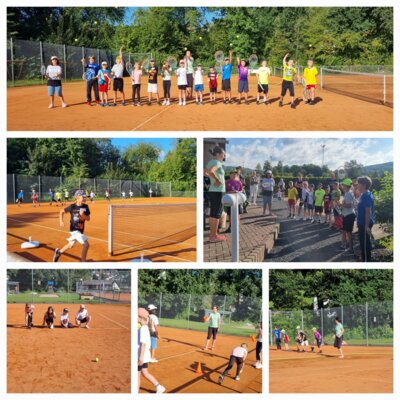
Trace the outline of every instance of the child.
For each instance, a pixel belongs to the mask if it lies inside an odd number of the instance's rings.
[[[151,359],[148,361],[152,363],[156,363],[159,361],[155,358],[155,354],[157,347],[159,336],[159,320],[156,314],[155,315],[157,308],[155,305],[151,304],[147,307],[147,311],[149,312],[149,317],[148,324],[150,332],[151,340]]]
[[[55,198],[57,208],[59,204],[62,206],[63,206],[62,198],[61,193],[59,190],[55,193]]]
[[[99,86],[99,90],[101,99],[100,106],[104,107],[105,106],[109,107],[108,96],[108,91],[110,87],[112,79],[112,73],[108,68],[108,63],[105,61],[103,61],[101,71],[100,69],[98,74]]]
[[[248,81],[249,70],[246,66],[246,61],[242,60],[238,57],[237,59],[239,76],[238,85],[238,90],[239,96],[238,100],[237,105],[241,105],[241,98],[243,92],[245,95],[245,104],[249,106],[248,97],[249,88]]]
[[[126,198],[126,192],[124,191],[122,191],[121,194],[122,199],[125,200]]]
[[[281,331],[282,335],[283,341],[285,345],[285,351],[289,351],[289,337],[285,330],[283,330]]]
[[[335,337],[334,343],[334,347],[338,349],[340,355],[339,356],[340,359],[343,359],[344,357],[342,349],[344,329],[340,319],[337,316],[335,319],[335,334],[334,339]]]
[[[111,196],[109,191],[107,189],[105,192],[105,197],[107,202],[110,203],[111,199]]]
[[[303,184],[301,180],[298,180],[296,183],[296,187],[298,194],[299,203],[297,209],[297,215],[296,219],[297,221],[301,219],[300,217],[301,211],[304,205],[303,198]]]
[[[64,200],[66,204],[69,200],[69,191],[66,189],[65,188],[64,195]]]
[[[229,104],[231,101],[231,84],[232,62],[232,50],[230,50],[229,53],[229,58],[225,58],[223,67],[222,68],[222,82],[223,100],[224,104]]]
[[[322,353],[322,348],[321,350],[322,342],[322,336],[320,332],[314,327],[312,330],[314,334],[314,345],[318,345],[317,346],[319,350],[319,353]],[[314,352],[314,348],[312,345],[311,350],[313,352]]]
[[[302,184],[301,198],[300,200],[298,214],[299,219],[301,219],[300,215],[301,209],[302,208],[304,208],[303,213],[303,221],[306,221],[308,213],[308,206],[307,199],[309,190],[308,183],[307,181],[303,181]]]
[[[294,66],[294,61],[292,60],[287,61],[288,55],[290,54],[286,53],[283,59],[283,77],[281,94],[281,98],[279,102],[279,107],[283,107],[283,100],[286,93],[288,89],[290,94],[291,100],[291,108],[294,109],[296,108],[294,101],[294,95],[295,97],[293,80],[297,72],[296,68]]]
[[[262,322],[260,322],[257,334],[256,353],[256,362],[253,366],[257,369],[261,369],[262,367],[262,332],[263,334],[262,327]]]
[[[134,195],[132,189],[131,191],[130,189],[129,194],[130,199],[133,199]]]
[[[282,177],[278,183],[278,199],[281,201],[285,196],[285,192],[286,186],[284,181]]]
[[[221,323],[221,316],[219,312],[218,311],[218,307],[214,306],[211,313],[204,317],[204,322],[209,322],[206,345],[203,349],[204,350],[208,350],[209,342],[212,336],[213,339],[212,342],[211,350],[214,350],[215,345],[218,331],[220,329]]]
[[[318,70],[313,64],[313,60],[309,59],[307,62],[307,66],[308,67],[304,68],[303,75],[306,85],[306,104],[311,105],[315,105],[315,89],[317,84],[317,80]]]
[[[314,205],[315,197],[314,188],[315,188],[314,184],[311,184],[310,187],[309,191],[307,193],[307,202],[306,200],[307,206],[307,212],[308,216],[307,219],[311,220],[311,223],[314,223]]]
[[[194,72],[194,87],[195,95],[196,105],[203,105],[203,96],[204,86],[203,79],[204,71],[201,64],[198,64],[195,71]]]
[[[55,194],[54,190],[50,188],[49,191],[50,202],[49,205],[52,206],[52,203],[55,202]]]
[[[167,60],[166,59],[163,63],[161,74],[163,81],[164,100],[162,104],[163,106],[167,106],[171,104],[170,103],[171,77],[172,69],[169,64]]]
[[[56,316],[56,314],[52,306],[49,306],[47,310],[44,315],[43,322],[43,326],[48,325],[46,326],[50,329],[53,329],[54,327],[54,323]]]
[[[315,200],[315,211],[316,221],[320,223],[322,223],[322,217],[323,205],[325,193],[322,183],[318,183],[317,189],[314,194]]]
[[[236,362],[237,366],[237,369],[235,378],[235,382],[240,380],[240,375],[243,371],[247,354],[247,344],[242,342],[241,346],[236,347],[232,350],[229,361],[228,365],[224,371],[220,376],[218,380],[219,384],[222,384],[225,377],[233,367]]]
[[[187,95],[189,99],[192,99],[193,85],[193,74],[194,70],[193,67],[194,63],[194,59],[191,55],[191,51],[187,50],[184,57],[184,65],[186,70],[187,78],[187,88],[186,86],[187,91]]]
[[[370,190],[373,181],[367,176],[365,176],[358,179],[358,189],[360,193],[357,210],[357,222],[361,253],[361,262],[371,262],[371,230],[374,223],[374,197]]]
[[[140,325],[138,332],[138,392],[140,389],[141,376],[142,376],[154,385],[157,394],[165,393],[166,388],[159,384],[159,383],[154,376],[149,373],[148,368],[148,364],[151,358],[150,352],[151,344],[151,338],[149,329],[148,325],[149,313],[143,308],[138,308],[138,322]]]
[[[333,181],[333,189],[331,193],[332,199],[333,219],[331,222],[331,229],[335,230],[336,229],[341,229],[342,225],[340,206],[341,202],[341,192],[339,188],[339,182],[335,181],[334,183]]]
[[[325,194],[323,200],[323,204],[325,216],[325,224],[330,224],[332,208],[331,210],[331,206],[332,198],[331,193],[331,189],[329,185],[326,187]]]
[[[130,74],[131,79],[132,83],[132,106],[134,106],[135,104],[135,99],[137,96],[137,101],[136,105],[141,106],[140,89],[141,91],[141,80],[143,73],[144,66],[139,64],[138,62],[135,62],[134,67]]]
[[[350,189],[352,185],[352,181],[349,177],[341,182],[342,188],[344,193],[341,210],[343,218],[342,237],[342,241],[341,248],[346,251],[347,249],[350,254],[354,254],[353,245],[352,234],[354,226],[355,217],[356,217],[355,213],[354,202],[354,196]]]
[[[39,201],[39,200],[38,196],[35,190],[33,188],[32,192],[32,196],[31,197],[33,205],[33,207],[36,207],[36,203],[39,207],[40,206]]]
[[[157,77],[158,79],[158,68],[155,64],[155,60],[151,58],[150,62],[150,66],[148,72],[148,97],[149,95],[148,102],[148,106],[151,106],[152,102],[152,94],[156,94],[157,104],[160,105],[159,99],[158,88]]]
[[[24,195],[24,191],[21,189],[17,196],[17,202],[16,200],[18,207],[20,207],[23,201]]]
[[[307,337],[304,331],[302,330],[300,330],[299,333],[299,340],[300,340],[299,344],[300,344],[302,348],[302,352],[306,352],[306,348],[309,344]],[[299,347],[298,350],[299,352]]]
[[[81,304],[75,318],[76,324],[78,328],[79,326],[80,328],[81,324],[85,324],[85,328],[88,329],[90,329],[89,324],[91,320],[91,317],[85,305]]]
[[[60,211],[60,227],[64,227],[65,225],[63,220],[65,212],[70,214],[70,237],[67,239],[68,243],[62,249],[56,248],[54,254],[53,261],[57,262],[62,254],[69,249],[73,248],[76,242],[78,242],[82,245],[81,262],[85,262],[89,246],[88,238],[84,234],[85,221],[90,221],[90,211],[88,206],[86,203],[86,193],[82,190],[77,190],[75,194],[75,202],[64,209]]]
[[[268,105],[267,96],[268,92],[269,76],[271,75],[271,71],[269,67],[267,67],[267,60],[264,59],[262,62],[262,66],[256,71],[257,81],[258,81],[257,90],[257,99],[256,104],[259,105],[260,99],[260,93],[263,93],[264,105]]]
[[[180,67],[176,70],[177,81],[179,92],[179,106],[185,106],[186,104],[186,98],[187,76],[187,71],[185,67],[185,61],[181,59],[179,63]]]
[[[27,304],[29,303],[25,304],[25,325],[29,328],[27,329],[32,329],[33,325],[33,315],[35,308],[36,307],[32,304]]]
[[[229,194],[230,193],[239,193],[243,191],[243,187],[242,183],[239,178],[238,170],[234,170],[230,172],[230,179],[228,179],[225,183],[225,192]],[[229,224],[229,228],[223,233],[231,233],[231,207],[228,207],[227,215],[228,214],[230,218]],[[239,212],[240,214],[240,210],[239,208]]]
[[[82,66],[84,67],[85,73],[88,78],[86,80],[86,94],[87,106],[91,106],[92,97],[91,96],[92,88],[94,93],[96,103],[98,104],[100,103],[99,90],[99,83],[97,79],[98,73],[101,67],[96,63],[96,59],[92,54],[89,58],[89,62],[87,64],[85,58],[81,58]]]
[[[117,92],[119,91],[122,95],[122,101],[121,105],[124,106],[126,105],[125,100],[124,86],[123,75],[124,69],[123,54],[122,52],[123,48],[121,47],[120,49],[119,56],[116,57],[116,62],[112,68],[110,73],[114,76],[113,83],[113,89],[114,95],[113,106],[116,106],[117,96]]]
[[[64,308],[62,313],[60,317],[60,322],[61,328],[72,328],[74,327],[72,323],[70,322],[69,317],[69,310],[68,308]]]
[[[289,181],[288,196],[288,203],[289,213],[288,218],[295,218],[295,208],[296,202],[298,195],[298,191],[293,185],[293,181]]]
[[[94,203],[95,195],[94,191],[92,190],[91,190],[89,195],[91,203],[92,204]]]
[[[63,108],[67,107],[62,91],[62,82],[61,84],[62,70],[59,60],[57,56],[51,56],[51,64],[47,66],[46,73],[47,81],[48,95],[50,99],[50,103],[48,108],[50,109],[54,108],[54,95],[57,94],[61,99]]]
[[[216,71],[215,70],[214,66],[210,66],[209,68],[208,79],[210,91],[210,101],[213,106],[216,102],[216,95],[218,83],[217,79],[218,75]]]
[[[276,325],[275,328],[273,332],[275,336],[275,341],[277,349],[277,350],[281,350],[281,332],[280,330]]]

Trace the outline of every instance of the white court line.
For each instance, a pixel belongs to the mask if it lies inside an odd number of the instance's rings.
[[[162,358],[160,359],[159,357],[158,361],[162,361],[173,358],[177,357],[181,357],[181,356],[193,353],[198,352],[198,350],[194,350],[184,353],[182,353],[167,357]]]
[[[179,257],[166,254],[159,252],[155,252],[151,250],[146,249],[139,246],[127,246],[121,243],[116,243],[119,245],[123,247],[131,248],[134,250],[141,250],[152,254],[156,254],[175,259],[181,260],[187,262],[191,262],[191,260]],[[7,217],[8,220],[25,223],[26,224],[35,226],[46,229],[64,233],[64,234],[68,233],[64,230],[58,229],[29,222],[9,217]],[[92,240],[96,240],[101,242],[108,243],[108,240],[106,240],[90,236],[89,239]]]
[[[130,328],[127,327],[121,324],[116,321],[112,320],[112,319],[107,317],[102,314],[97,314],[100,316],[121,327],[129,331],[130,331]]]
[[[146,120],[142,123],[135,127],[132,131],[136,131],[137,130],[141,127],[146,124],[159,115],[160,115],[169,109],[170,109],[175,105],[173,104],[169,106],[165,106],[165,108],[163,110]]]

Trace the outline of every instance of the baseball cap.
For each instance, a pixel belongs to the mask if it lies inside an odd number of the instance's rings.
[[[150,311],[158,309],[157,308],[155,305],[151,304],[149,306],[148,304],[147,310]]]
[[[267,174],[272,174],[272,171],[271,170],[267,170],[266,173]]]
[[[85,309],[85,305],[83,304],[81,304],[80,307],[81,309]]]
[[[57,56],[53,56],[52,55],[51,60],[57,59],[55,60],[59,60]]]
[[[69,309],[68,308],[64,308],[63,311],[64,312],[69,312]]]
[[[107,61],[104,61],[100,64],[103,65],[108,65]]]
[[[83,190],[80,189],[76,191],[74,196],[76,197],[81,196],[86,197],[86,192]]]
[[[344,179],[341,183],[343,185],[348,186],[352,186],[352,180],[349,178]]]

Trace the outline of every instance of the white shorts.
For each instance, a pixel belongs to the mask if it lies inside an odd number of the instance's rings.
[[[303,346],[309,346],[309,344],[308,340],[304,341],[300,344]]]
[[[148,83],[148,87],[147,92],[150,93],[156,93],[154,94],[158,93],[158,85],[154,83]]]
[[[86,241],[87,243],[88,238],[85,235],[78,231],[72,231],[74,232],[70,232],[70,237],[66,239],[71,245],[71,247],[75,245],[76,242],[78,242],[82,245],[84,245]]]

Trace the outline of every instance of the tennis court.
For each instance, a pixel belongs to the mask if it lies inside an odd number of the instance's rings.
[[[338,359],[338,351],[331,346],[323,346],[323,354],[311,353],[309,348],[307,353],[299,353],[295,351],[279,351],[275,349],[270,349],[269,356],[270,360],[269,365],[270,369],[269,376],[270,385],[269,392],[274,393],[393,393],[393,347],[343,346],[345,359]]]
[[[7,129],[13,131],[107,131],[114,130],[129,131],[133,130],[144,131],[262,131],[284,130],[289,131],[339,130],[354,131],[387,131],[393,129],[393,108],[379,104],[382,94],[381,86],[375,83],[376,79],[366,76],[349,81],[340,76],[330,76],[326,89],[316,88],[316,106],[305,106],[302,100],[302,86],[295,86],[297,110],[290,109],[289,99],[286,95],[284,107],[279,108],[278,104],[281,86],[281,77],[270,77],[269,97],[270,106],[256,105],[257,81],[253,74],[250,79],[250,105],[222,104],[222,93],[217,93],[217,105],[208,104],[208,88],[206,88],[205,105],[198,107],[193,99],[183,108],[176,104],[177,92],[176,78],[173,78],[171,95],[174,101],[173,105],[165,107],[155,105],[138,107],[131,107],[131,86],[129,78],[125,78],[125,89],[128,101],[128,106],[107,107],[87,106],[85,99],[85,81],[63,83],[63,90],[68,107],[63,109],[56,99],[56,108],[49,110],[46,86],[15,87],[7,89]],[[388,78],[386,95],[388,103],[393,100],[393,81]],[[232,77],[232,94],[235,99],[237,95],[237,77]],[[142,83],[142,104],[147,102],[147,85]],[[25,118],[28,99],[32,99],[29,105],[29,118]],[[162,96],[162,82],[159,78],[159,92]],[[345,90],[343,90],[343,80],[345,80]]]
[[[203,350],[207,333],[190,330],[160,327],[161,337],[157,351],[158,364],[150,364],[149,371],[166,388],[168,393],[262,393],[262,369],[255,369],[252,365],[256,362],[255,355],[255,343],[251,341],[250,337],[245,338],[240,336],[218,335],[215,348],[212,352]],[[224,370],[228,363],[231,350],[243,342],[247,343],[249,353],[239,381],[235,381],[236,366],[232,369],[230,374],[225,379],[221,386],[218,382],[218,377]],[[154,388],[146,380],[142,379],[140,393],[154,393]],[[198,362],[202,365],[202,373],[197,375]]]
[[[8,304],[7,309],[7,393],[130,393],[131,389],[131,310],[130,305],[113,305],[105,304],[88,306],[88,310],[92,317],[90,330],[82,328],[62,329],[58,327],[58,320],[53,330],[41,326],[44,314],[49,304],[42,304],[36,305],[33,321],[34,327],[29,331],[24,325],[24,304]],[[78,304],[60,304],[54,306],[57,316],[60,316],[63,308],[68,307],[71,315],[75,315]]]
[[[92,204],[88,201],[91,213],[91,221],[86,223],[85,232],[89,239],[90,246],[87,261],[98,262],[121,261],[128,261],[143,256],[153,262],[196,262],[196,199],[190,198],[136,198],[123,200],[113,199],[110,203],[114,206],[138,206],[128,208],[113,223],[113,255],[109,255],[109,237],[108,226],[109,204],[104,200],[99,200]],[[59,228],[59,214],[61,207],[51,206],[43,202],[40,207],[33,208],[31,204],[27,203],[19,207],[13,204],[7,206],[7,251],[13,253],[30,261],[52,261],[55,249],[64,246],[69,235],[69,215],[64,216],[65,228]],[[61,256],[59,262],[69,262],[80,261],[82,247],[78,244]],[[40,247],[31,249],[21,249],[21,243],[26,241],[30,238],[40,242]],[[163,213],[164,207],[169,210]]]

